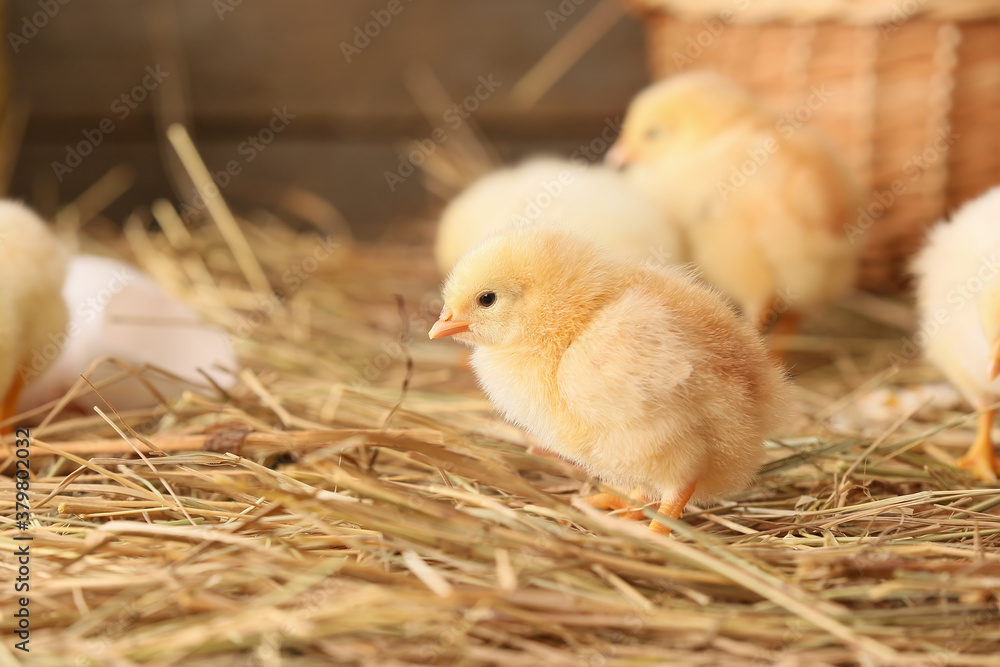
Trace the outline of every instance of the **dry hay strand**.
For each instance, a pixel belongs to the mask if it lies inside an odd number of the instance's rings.
[[[441,304],[428,249],[356,246],[343,238],[293,232],[275,222],[226,228],[183,224],[164,201],[153,211],[164,231],[151,232],[137,213],[116,252],[130,256],[168,288],[230,332],[244,366],[227,389],[205,386],[147,411],[70,416],[54,405],[44,424],[32,430],[30,662],[15,648],[16,619],[4,612],[0,663],[42,665],[581,665],[999,665],[1000,489],[983,488],[936,457],[957,453],[971,437],[967,416],[952,408],[908,410],[873,435],[836,431],[833,419],[878,384],[900,387],[929,375],[919,364],[882,373],[899,332],[836,335],[838,324],[797,341],[803,354],[828,360],[800,371],[802,416],[781,439],[768,443],[769,459],[754,487],[713,507],[691,508],[670,539],[651,534],[644,525],[594,511],[578,500],[597,485],[567,463],[529,453],[525,435],[499,421],[474,386],[460,348],[423,337]],[[5,438],[6,476],[0,482],[3,610],[15,608],[16,540],[11,438]],[[857,331],[857,315],[845,311],[842,331]],[[230,250],[248,248],[255,258],[236,260]]]

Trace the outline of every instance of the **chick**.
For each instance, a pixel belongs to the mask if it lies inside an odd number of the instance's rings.
[[[963,206],[953,214],[951,223],[940,222],[929,231],[927,243],[913,261],[913,271],[917,278],[917,303],[921,321],[919,333],[913,337],[922,339],[925,354],[948,378],[977,410],[983,410],[1000,401],[1000,383],[996,380],[1000,371],[1000,186]],[[983,481],[996,482],[1000,466],[990,438],[995,410],[985,410],[979,417],[977,436],[968,452],[957,462],[958,466],[970,470]]]
[[[435,253],[440,271],[445,275],[464,253],[477,245],[493,232],[513,224],[537,221],[560,222],[584,233],[611,249],[636,259],[655,259],[663,263],[674,264],[684,262],[679,231],[666,220],[653,202],[629,187],[618,172],[603,166],[581,166],[559,158],[534,158],[517,166],[499,170],[480,179],[449,203],[441,217],[436,240]]]
[[[771,359],[757,333],[716,294],[679,269],[626,260],[565,229],[529,225],[500,232],[463,257],[445,281],[443,311],[429,333],[431,338],[452,336],[473,348],[471,364],[488,398],[505,417],[534,435],[550,450],[581,465],[592,474],[622,489],[637,487],[642,496],[660,501],[659,511],[676,519],[689,499],[704,500],[745,487],[754,476],[763,455],[763,440],[782,420],[788,392],[787,379]],[[670,532],[655,521],[650,528]]]
[[[698,72],[680,75],[648,87],[634,99],[626,115],[622,135],[606,156],[606,162],[624,168],[627,181],[657,201],[666,215],[684,231],[692,261],[699,267],[704,278],[729,294],[760,329],[774,327],[776,334],[795,331],[802,313],[837,300],[849,290],[857,273],[857,249],[847,238],[843,229],[858,205],[859,190],[846,166],[822,136],[784,121],[747,91],[712,73]]]
[[[66,269],[67,253],[40,218],[23,204],[11,201],[0,201],[0,397],[0,424],[15,416],[20,394],[29,375],[28,371],[34,358],[54,358],[60,346],[67,320],[67,309],[61,295]]]

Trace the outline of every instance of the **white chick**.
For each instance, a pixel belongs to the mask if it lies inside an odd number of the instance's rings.
[[[67,322],[67,309],[61,295],[66,270],[67,252],[42,220],[31,210],[19,202],[0,200],[0,398],[0,423],[8,422],[15,416],[19,397],[30,376],[30,365],[35,355],[52,356],[58,354],[62,332]]]
[[[1000,186],[963,205],[954,213],[950,223],[940,222],[929,231],[926,245],[915,258],[912,266],[917,279],[917,303],[921,321],[919,332],[913,337],[923,344],[925,354],[963,394],[976,410],[983,410],[1000,401],[1000,321]],[[994,410],[984,410],[979,418],[977,435],[970,449],[956,464],[970,470],[983,481],[996,482],[1000,469],[991,439]]]
[[[509,226],[539,221],[564,224],[615,251],[638,260],[647,259],[669,264],[685,262],[678,230],[666,220],[653,202],[630,187],[616,170],[601,166],[581,166],[567,160],[552,158],[534,158],[514,167],[498,170],[478,180],[449,203],[442,215],[437,232],[435,255],[439,269],[445,275],[463,254],[480,243],[492,233]]]
[[[625,168],[625,176],[634,187],[657,201],[666,215],[684,231],[691,260],[701,269],[703,277],[730,295],[759,328],[787,334],[796,329],[802,313],[837,300],[849,290],[856,276],[858,248],[848,241],[843,229],[858,205],[859,190],[845,164],[825,139],[817,133],[785,123],[747,91],[713,73],[697,72],[679,75],[653,85],[639,93],[628,109],[621,137],[606,155],[606,162]]]
[[[660,512],[676,519],[689,499],[707,499],[743,488],[752,480],[763,456],[763,441],[782,421],[788,393],[787,380],[768,354],[759,336],[715,291],[701,285],[680,269],[626,260],[571,232],[546,226],[528,226],[500,232],[463,257],[450,274],[443,289],[444,307],[429,337],[451,336],[473,347],[471,364],[487,396],[504,416],[538,438],[548,449],[585,467],[591,473],[622,489],[637,488],[640,496],[660,501]],[[602,497],[595,505],[622,508]],[[661,523],[653,522],[651,528],[668,533]]]

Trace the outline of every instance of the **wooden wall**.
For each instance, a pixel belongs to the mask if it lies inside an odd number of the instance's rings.
[[[429,136],[433,127],[418,109],[403,80],[407,66],[424,61],[437,73],[451,97],[460,99],[474,93],[481,76],[501,84],[473,115],[505,158],[540,150],[568,153],[599,135],[607,119],[620,116],[631,96],[648,80],[641,27],[632,17],[624,17],[528,112],[517,111],[508,96],[515,82],[600,0],[287,0],[177,0],[173,2],[118,0],[9,0],[7,7],[8,36],[15,97],[30,105],[30,115],[11,186],[12,193],[52,213],[57,203],[72,199],[114,165],[127,162],[137,171],[138,182],[110,213],[118,217],[158,196],[177,198],[166,178],[152,97],[141,100],[143,80],[176,117],[187,115],[198,145],[211,169],[218,170],[234,159],[241,170],[225,193],[238,208],[244,193],[260,178],[300,185],[319,193],[340,208],[361,238],[378,238],[393,222],[430,213],[440,203],[428,195],[417,175],[390,192],[383,173],[396,167],[404,141]],[[269,125],[275,108],[295,116],[263,151],[252,150],[244,141]],[[104,122],[101,143],[70,172],[54,173],[53,161],[66,163],[67,147],[96,136]],[[392,18],[348,63],[341,42],[350,42],[374,17]],[[148,71],[169,72],[157,83]],[[33,32],[25,21],[43,24]],[[44,5],[53,15],[41,20]]]

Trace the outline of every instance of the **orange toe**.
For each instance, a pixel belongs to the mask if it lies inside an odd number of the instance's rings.
[[[970,452],[965,455],[956,461],[956,466],[962,469],[968,470],[980,480],[987,483],[996,483],[1000,472],[1000,465],[994,452],[983,453],[975,452]]]
[[[17,407],[24,385],[21,375],[17,373],[6,395],[0,403],[0,425],[12,419],[17,413]],[[0,435],[4,435],[12,433],[14,429],[14,424],[10,423],[0,427]]]
[[[979,479],[988,483],[996,483],[1000,470],[1000,466],[991,439],[991,430],[994,418],[994,411],[988,411],[980,414],[976,439],[966,454],[955,462],[957,467],[971,471]]]
[[[665,496],[660,505],[658,512],[674,519],[679,519],[684,508],[694,493],[697,482],[692,482],[677,493]],[[654,519],[650,524],[649,528],[652,532],[665,535],[669,535],[672,531],[668,526]]]
[[[584,502],[591,506],[599,509],[614,510],[618,515],[630,520],[640,520],[645,516],[642,508],[635,505],[624,498],[618,495],[610,493],[599,493],[594,495],[584,498]],[[635,490],[632,495],[642,497],[642,493],[635,493],[639,490]]]
[[[649,525],[650,532],[667,536],[672,533],[672,529],[659,521],[653,520]]]

